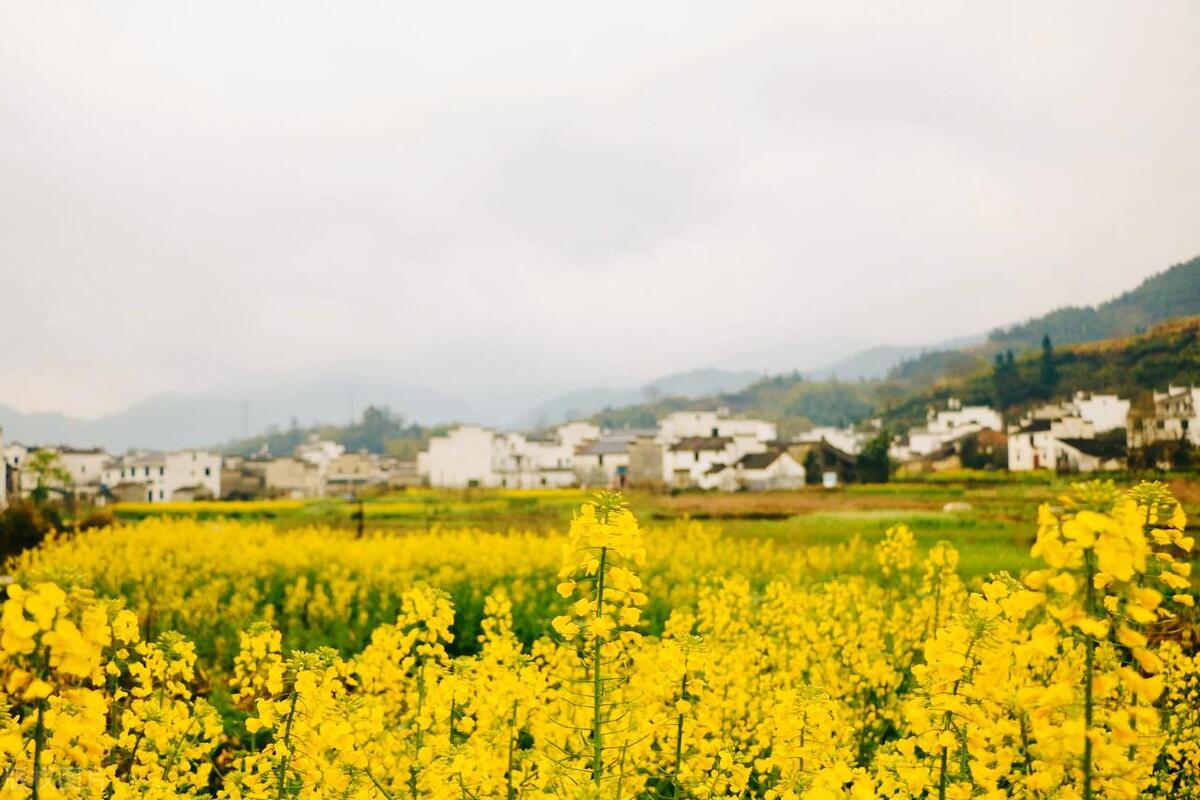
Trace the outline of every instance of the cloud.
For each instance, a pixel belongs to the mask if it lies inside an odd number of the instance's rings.
[[[1194,4],[1160,3],[1151,16],[1117,3],[969,5],[768,3],[749,8],[717,3],[474,5],[264,3],[8,5],[0,13],[0,315],[19,342],[0,349],[0,403],[98,414],[162,389],[208,389],[260,376],[352,368],[518,405],[544,393],[611,382],[634,385],[664,373],[716,363],[770,368],[813,367],[859,344],[925,342],[977,332],[1063,304],[1099,301],[1200,250],[1200,154],[1194,146],[1200,19]]]

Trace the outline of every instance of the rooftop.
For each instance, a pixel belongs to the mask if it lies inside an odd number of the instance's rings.
[[[718,437],[690,437],[682,439],[670,447],[670,451],[679,452],[722,451],[734,440],[730,437]]]

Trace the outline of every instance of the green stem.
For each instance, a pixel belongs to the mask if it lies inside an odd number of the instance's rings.
[[[419,764],[420,752],[423,745],[423,734],[421,718],[425,696],[425,663],[422,659],[417,677],[418,689],[418,701],[415,720],[416,730],[416,759]],[[417,780],[419,767],[415,764],[410,767],[409,787],[413,800],[417,800]]]
[[[941,747],[938,795],[939,800],[945,800],[948,781],[948,746]],[[973,649],[979,638],[973,637],[965,652],[965,663],[969,665]],[[952,721],[952,714],[947,710],[944,714],[943,727],[943,733],[950,729]],[[959,677],[953,684],[951,697],[956,697],[963,678]]]
[[[1093,685],[1094,680],[1096,640],[1088,633],[1085,642],[1086,651],[1084,701],[1084,716],[1085,714],[1083,765],[1083,800],[1092,800],[1092,773],[1093,749],[1090,734],[1093,722],[1094,708]],[[1089,617],[1095,612],[1093,552],[1085,549],[1086,609]]]
[[[35,726],[35,745],[33,769],[31,792],[31,800],[39,800],[39,786],[41,774],[41,759],[44,748],[45,736],[44,718],[45,700],[40,698],[37,702],[37,714]]]
[[[602,710],[603,684],[601,670],[601,651],[602,643],[599,636],[593,635],[593,751],[592,778],[598,788],[601,784],[603,761],[602,728]],[[595,618],[597,621],[602,614],[607,547],[602,547],[601,551],[596,582],[596,595]]]
[[[678,795],[679,779],[682,751],[682,742],[684,719],[684,715],[680,712],[677,716],[677,721],[675,755],[675,770],[674,781],[676,788],[676,795]],[[687,684],[688,680],[687,665],[687,659],[685,655],[684,672],[682,679],[680,694],[680,700],[686,700],[687,696]]]
[[[386,800],[395,800],[394,796],[383,787],[375,777],[369,768],[366,768],[365,772],[370,781],[379,793],[383,795]]]
[[[298,699],[298,693],[293,689],[291,696],[289,709],[285,727],[283,741],[285,748],[285,752],[281,761],[277,781],[277,800],[282,800],[285,791],[286,777],[291,755],[291,735],[296,706]]]
[[[516,742],[515,729],[516,718],[518,703],[514,700],[509,727],[508,748],[506,778],[506,800],[515,800],[515,790],[513,784],[513,766],[515,746]]]

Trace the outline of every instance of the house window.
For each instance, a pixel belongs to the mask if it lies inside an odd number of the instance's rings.
[[[153,494],[153,490],[152,489],[147,491],[147,500],[148,502],[152,502],[154,498]]]
[[[604,462],[603,459],[604,458],[603,454],[599,454],[598,457],[598,465],[602,466]]]
[[[150,472],[150,468],[148,467],[144,467],[144,475],[149,478]]]
[[[159,475],[161,476],[165,475],[165,467],[160,467],[159,470]]]
[[[714,439],[715,438],[719,436],[719,430],[716,426],[711,429],[711,435]]]
[[[205,466],[204,471],[205,476],[211,476],[211,469],[210,467],[206,467]]]
[[[696,450],[698,451],[694,451],[694,461],[699,463],[700,459],[700,451]]]
[[[164,490],[160,489],[159,492],[159,500],[164,499]]]

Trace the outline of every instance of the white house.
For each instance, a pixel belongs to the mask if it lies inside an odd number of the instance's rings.
[[[858,454],[869,437],[868,433],[855,430],[849,427],[841,428],[830,426],[818,426],[796,436],[795,441],[799,443],[817,443],[824,441],[841,451],[853,455]]]
[[[596,486],[623,486],[627,479],[631,460],[630,449],[636,439],[636,434],[623,432],[600,435],[598,439],[581,444],[575,451],[575,470],[581,484]]]
[[[958,398],[950,398],[947,403],[947,409],[931,413],[928,422],[929,429],[936,433],[954,433],[966,430],[976,431],[984,429],[1003,431],[1004,426],[1001,414],[988,406],[962,406]]]
[[[806,470],[786,449],[770,449],[762,452],[748,453],[740,457],[734,464],[726,466],[718,476],[720,488],[728,490],[742,488],[754,491],[792,489],[804,488],[806,480]]]
[[[659,422],[658,431],[658,439],[661,443],[669,445],[686,438],[747,436],[760,441],[774,441],[777,437],[777,427],[772,423],[755,419],[732,417],[722,410],[716,411],[680,411],[670,413]]]
[[[72,488],[78,493],[89,494],[93,488],[97,494],[102,484],[106,470],[115,463],[115,458],[101,448],[89,449],[64,448],[57,449],[57,460],[60,467],[71,476]]]
[[[565,443],[557,434],[553,436],[532,436],[516,433],[498,435],[494,440],[493,469],[501,486],[511,488],[561,487],[573,485],[577,481],[574,466],[575,446]],[[573,428],[569,434],[571,441],[578,441],[572,434],[578,431]]]
[[[1084,473],[1125,469],[1127,462],[1127,453],[1124,444],[1107,439],[1081,438],[1056,438],[1052,441],[1055,452],[1055,469],[1060,472]]]
[[[577,448],[600,433],[597,427],[588,423],[570,423],[555,430],[554,435],[530,435],[518,433],[499,433],[476,425],[460,425],[443,436],[432,437],[426,450],[417,456],[417,474],[431,486],[461,488],[471,486],[521,488],[558,487],[574,485],[577,481],[575,457]]]
[[[576,421],[559,426],[555,432],[558,441],[573,451],[586,443],[600,439],[602,434],[601,429],[595,424],[583,421]]]
[[[1154,411],[1152,416],[1128,421],[1129,444],[1133,447],[1143,447],[1159,442],[1178,442],[1185,439],[1193,446],[1200,446],[1200,388],[1169,386],[1166,392],[1153,392]]]
[[[1004,431],[1003,417],[995,410],[987,406],[963,406],[957,398],[949,398],[946,409],[937,411],[930,409],[927,416],[927,421],[925,427],[910,429],[908,437],[908,452],[913,456],[925,456],[939,451],[947,444],[969,434],[985,430]]]
[[[192,499],[202,496],[217,498],[221,496],[220,480],[222,463],[220,455],[204,450],[186,450],[171,452],[133,452],[105,467],[102,481],[111,489],[120,487],[122,496],[135,497],[148,502],[165,502],[185,498]]]
[[[1054,438],[1051,432],[1052,422],[1047,419],[1033,419],[1025,418],[1020,425],[1010,427],[1008,438],[1008,470],[1013,471],[1026,471],[1055,468],[1057,451],[1054,444]]]
[[[962,406],[958,398],[949,398],[947,408],[942,410],[929,409],[926,426],[909,430],[907,445],[902,450],[906,458],[927,456],[937,452],[948,444],[968,435],[985,430],[1003,431],[1004,427],[1001,414],[987,406]]]
[[[666,447],[663,453],[663,480],[667,485],[679,488],[696,487],[704,489],[720,488],[720,472],[735,462],[748,452],[763,452],[768,448],[766,443],[750,437],[709,436],[705,437],[688,437]]]
[[[473,486],[483,487],[497,485],[499,480],[493,469],[493,464],[496,434],[489,429],[473,425],[461,425],[440,436],[431,437],[426,450],[418,454],[417,465],[418,474],[432,486],[458,488]]]
[[[1092,425],[1093,431],[1097,434],[1126,427],[1131,404],[1130,400],[1120,398],[1116,395],[1090,394],[1083,392],[1076,392],[1072,404],[1078,416]]]

